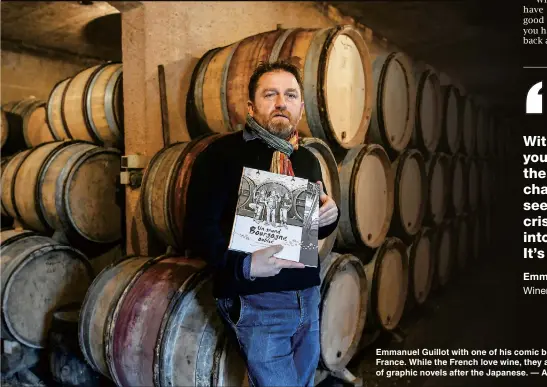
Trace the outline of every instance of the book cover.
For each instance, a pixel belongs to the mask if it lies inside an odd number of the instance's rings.
[[[279,244],[285,248],[275,255],[280,258],[299,262],[301,258],[301,247],[307,210],[306,205],[309,201],[309,185],[307,179],[273,173],[245,167],[240,184],[236,214],[234,221],[229,247],[231,249],[250,253],[269,246]]]

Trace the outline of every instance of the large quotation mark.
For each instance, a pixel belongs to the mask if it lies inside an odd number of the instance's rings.
[[[542,82],[538,82],[530,88],[527,94],[526,103],[526,114],[542,114],[542,107],[543,103],[542,96],[540,92],[542,88]]]

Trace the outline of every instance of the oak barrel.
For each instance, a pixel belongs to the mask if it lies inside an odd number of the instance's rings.
[[[93,271],[91,265],[83,254],[70,246],[63,245],[49,238],[18,230],[1,231],[1,265],[2,326],[1,335],[2,339],[15,340],[30,347],[43,348],[47,343],[47,335],[54,310],[63,305],[81,302],[93,278]]]
[[[432,225],[437,225],[441,223],[445,217],[449,203],[449,192],[451,186],[450,179],[450,162],[448,156],[443,153],[437,153],[432,155],[430,159],[426,163],[426,167],[428,178],[428,195],[427,218],[428,223]]]
[[[423,227],[416,235],[414,241],[407,249],[409,273],[408,305],[421,305],[425,303],[429,295],[432,285],[434,266],[434,261],[432,251],[432,243],[433,231],[427,227]]]
[[[394,188],[395,192],[394,203],[394,212],[390,231],[402,238],[410,237],[416,234],[420,230],[425,214],[427,205],[428,185],[424,158],[418,150],[412,149],[404,152],[392,163],[392,173],[394,177]]]
[[[2,186],[1,197],[2,207],[6,214],[13,218],[17,218],[18,216],[16,212],[15,199],[13,189],[16,175],[21,165],[25,159],[32,151],[32,149],[28,149],[18,153],[9,159],[2,172]]]
[[[91,75],[85,87],[84,93],[85,107],[83,111],[87,127],[88,127],[101,144],[122,145],[123,139],[123,84],[122,63],[108,63],[98,67]]]
[[[477,152],[480,157],[486,157],[488,152],[488,118],[488,114],[486,110],[483,106],[478,106],[477,109],[476,139]]]
[[[53,154],[66,145],[64,142],[52,142],[42,144],[32,149],[21,164],[13,180],[13,193],[15,214],[18,221],[29,229],[45,232],[51,230],[40,208],[40,197],[38,194],[39,187],[44,169],[44,165]]]
[[[382,145],[388,152],[400,153],[406,148],[410,141],[415,122],[416,94],[414,75],[408,58],[402,52],[393,52],[386,55],[378,55],[373,63],[374,94],[375,100],[373,106],[370,126],[366,141]]]
[[[3,148],[6,143],[9,133],[9,124],[6,112],[2,109],[0,109],[1,116],[0,117],[0,148]]]
[[[481,211],[488,211],[492,206],[492,186],[493,182],[492,173],[490,165],[488,161],[484,159],[478,161],[480,184],[480,200],[479,200]]]
[[[48,98],[46,108],[46,120],[55,138],[58,140],[72,139],[73,138],[68,129],[64,119],[63,118],[63,105],[62,103],[64,94],[68,84],[71,80],[71,78],[67,78],[57,83],[53,88]]]
[[[441,287],[446,285],[450,278],[453,266],[453,261],[456,251],[456,247],[453,230],[453,222],[450,220],[446,220],[435,229],[435,233],[433,245],[433,250],[435,262],[435,275],[434,280],[436,285]]]
[[[394,181],[389,158],[386,152],[379,144],[358,145],[349,151],[339,167],[340,175],[341,197],[340,215],[337,239],[338,246],[343,249],[376,248],[382,244],[388,232],[393,212],[394,196]]]
[[[423,70],[415,71],[416,87],[416,101],[414,131],[412,129],[412,144],[423,152],[432,153],[436,152],[441,136],[442,114],[442,104],[440,82],[438,75],[433,69],[425,69]]]
[[[6,157],[1,157],[0,162],[0,181],[1,187],[0,191],[4,191],[4,189],[2,177],[5,170],[9,162],[13,156],[4,156]],[[8,213],[4,207],[3,203],[0,199],[0,205],[1,215],[6,217],[10,217]]]
[[[238,130],[246,123],[249,79],[259,62],[271,62],[279,59],[290,60],[300,69],[303,79],[304,114],[297,128],[303,136],[323,139],[334,149],[349,149],[364,142],[371,114],[373,84],[371,63],[367,45],[357,28],[347,25],[321,29],[279,29],[248,37],[229,46],[212,49],[202,57],[195,69],[189,94],[187,110],[190,127],[200,127],[201,133],[210,131],[222,133]]]
[[[35,147],[40,144],[58,140],[47,124],[45,103],[43,103],[35,109],[29,114],[27,123],[23,127],[23,133],[27,147]]]
[[[469,228],[470,228],[469,243],[470,249],[469,247],[470,257],[476,260],[480,258],[481,249],[482,233],[480,221],[478,213],[470,213],[469,218]]]
[[[457,243],[456,252],[456,260],[458,268],[461,270],[465,269],[468,261],[471,249],[470,248],[470,238],[471,234],[470,232],[469,217],[466,213],[455,220],[455,234],[454,232],[455,243]]]
[[[470,156],[474,155],[476,151],[477,112],[475,105],[470,95],[466,95],[461,97],[461,105],[463,110],[462,115],[463,124],[462,131],[462,151],[466,154]]]
[[[356,256],[331,253],[321,262],[321,296],[320,313],[321,353],[320,364],[325,368],[332,371],[339,371],[344,369],[357,351],[366,318],[368,299],[368,287],[363,264]]]
[[[101,271],[89,288],[82,304],[78,329],[79,344],[86,361],[97,371],[110,378],[110,373],[105,352],[106,329],[107,323],[112,319],[112,315],[123,291],[136,273],[150,259],[145,257],[135,257],[112,264]]]
[[[462,129],[460,101],[461,98],[459,90],[452,85],[441,86],[442,93],[443,109],[443,119],[442,132],[440,146],[440,150],[452,154],[454,154],[459,151],[462,140]]]
[[[117,201],[118,179],[121,162],[120,151],[113,148],[104,148],[80,141],[74,141],[61,148],[51,156],[43,166],[37,193],[41,210],[48,224],[52,229],[61,230],[68,235],[76,235],[92,242],[101,243],[109,243],[118,240],[121,236],[121,209]]]
[[[164,315],[155,349],[154,372],[154,385],[161,387],[180,386],[243,386],[247,380],[246,366],[242,358],[239,354],[235,337],[229,336],[223,323],[217,311],[215,300],[212,295],[212,277],[204,273],[197,273],[179,287]]]
[[[184,248],[183,231],[185,220],[185,210],[188,203],[186,197],[190,180],[192,176],[192,168],[198,155],[212,143],[224,135],[218,134],[202,136],[190,142],[176,143],[164,148],[154,155],[147,167],[144,174],[141,187],[141,208],[145,224],[149,230],[168,246],[176,247],[181,250]]]
[[[402,316],[404,309],[408,293],[408,269],[407,246],[399,239],[395,237],[388,237],[382,245],[376,251],[371,261],[365,265],[365,271],[368,284],[368,291],[369,297],[366,326],[367,330],[378,328],[390,331],[397,327]]]
[[[29,133],[39,130],[45,130],[47,136],[48,128],[44,121],[40,122],[40,110],[46,105],[44,101],[34,97],[30,97],[17,101],[13,101],[3,106],[1,110],[5,111],[5,116],[7,124],[6,129],[6,133],[1,135],[6,137],[5,142],[2,148],[2,152],[5,156],[16,152],[30,147]]]
[[[340,181],[337,163],[333,154],[327,144],[322,140],[314,138],[300,138],[300,145],[303,146],[312,152],[317,159],[319,163],[326,192],[336,203],[340,208],[341,200],[341,194]],[[334,245],[336,238],[336,233],[332,232],[328,237],[318,241],[318,251],[320,259],[324,259],[331,251]]]
[[[466,173],[465,157],[461,154],[456,154],[450,158],[450,178],[451,182],[450,187],[450,201],[451,213],[460,216],[464,211],[468,202],[467,187],[468,181]]]
[[[468,196],[469,210],[474,211],[478,209],[480,202],[480,179],[478,163],[476,158],[472,158],[468,157],[466,161],[466,171],[468,192]]]

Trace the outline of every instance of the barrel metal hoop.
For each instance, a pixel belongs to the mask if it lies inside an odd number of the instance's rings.
[[[92,107],[91,102],[92,93],[89,91],[92,91],[97,80],[100,75],[111,63],[106,63],[96,68],[93,72],[88,79],[84,88],[82,102],[82,109],[84,116],[84,120],[89,133],[94,140],[101,144],[104,144],[104,142],[100,136],[99,132],[93,120],[92,115]]]
[[[73,80],[79,73],[75,76],[70,78],[64,89],[61,98],[60,106],[61,114],[61,119],[63,127],[63,129],[65,133],[69,139],[74,139],[73,137],[66,121],[65,114],[65,110],[64,108],[66,96],[68,90]]]
[[[356,183],[360,165],[364,157],[368,154],[369,146],[365,145],[362,148],[355,157],[353,165],[349,182],[348,196],[349,202],[349,208],[348,215],[349,215],[352,233],[356,247],[360,248],[368,246],[364,243],[363,244],[362,238],[358,229],[357,216],[355,204]]]
[[[118,124],[118,120],[116,118],[116,113],[114,110],[114,92],[116,85],[119,85],[118,80],[120,79],[123,69],[121,65],[111,76],[107,83],[104,98],[104,103],[106,118],[109,127],[116,138],[120,138],[120,128]]]
[[[51,103],[51,99],[53,95],[57,90],[63,82],[67,81],[68,77],[67,79],[62,80],[55,85],[51,91],[48,97],[46,107],[46,120],[47,126],[50,132],[55,140],[61,141],[62,139],[61,135],[57,132],[57,128],[54,128],[51,117],[53,113]],[[66,134],[66,131],[63,127],[63,129]]]
[[[320,66],[320,54],[326,39],[331,32],[332,34],[332,28],[324,28],[315,32],[307,52],[304,64],[304,80],[303,78],[305,108],[308,125],[313,136],[320,139],[328,141],[326,135],[326,131],[322,125],[320,116],[321,116],[318,97],[322,93],[319,86]]]
[[[288,29],[283,32],[277,39],[273,47],[269,57],[269,62],[271,63],[277,61],[282,48],[286,40],[291,33],[297,29],[292,28],[294,29]]]

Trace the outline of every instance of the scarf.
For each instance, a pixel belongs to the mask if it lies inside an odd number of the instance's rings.
[[[292,176],[294,176],[294,172],[291,165],[290,156],[293,151],[298,149],[298,133],[296,129],[294,129],[288,140],[284,140],[272,134],[260,125],[248,113],[246,121],[248,130],[267,144],[276,150],[273,154],[270,167],[270,172]]]

